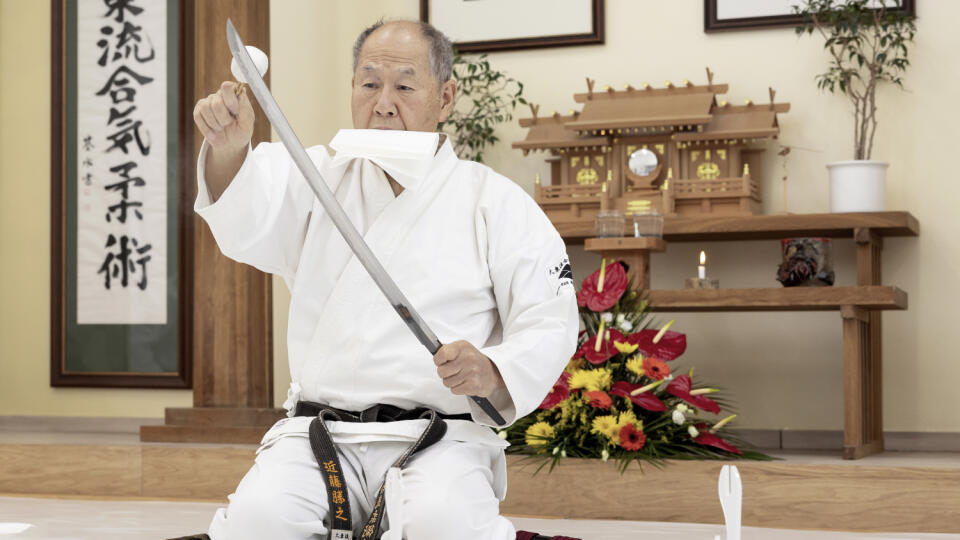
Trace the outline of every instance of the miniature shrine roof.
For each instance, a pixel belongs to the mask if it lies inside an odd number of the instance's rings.
[[[672,136],[675,141],[692,141],[759,138],[775,137],[779,134],[779,129],[776,114],[788,112],[790,107],[788,103],[778,104],[754,104],[734,107],[725,105],[718,106],[713,109],[711,121],[703,127],[702,131],[677,133]]]
[[[609,140],[604,136],[590,137],[580,137],[573,131],[564,127],[566,123],[575,119],[579,113],[575,113],[568,116],[557,115],[525,119],[520,120],[520,126],[530,128],[524,141],[511,143],[513,148],[525,150],[532,150],[556,148],[587,147],[604,146],[609,144]]]
[[[583,110],[578,119],[566,123],[566,128],[582,132],[599,130],[700,125],[708,123],[712,117],[710,112],[715,103],[716,90],[723,89],[719,86],[699,86],[659,89],[655,90],[629,89],[618,91],[597,92],[576,95],[575,100],[584,104]]]
[[[681,85],[676,86],[668,82],[665,88],[653,88],[645,83],[641,89],[628,86],[618,92],[608,87],[601,91],[593,91],[593,80],[587,79],[589,92],[574,94],[575,101],[583,104],[583,110],[566,116],[555,115],[539,118],[528,118],[520,120],[520,126],[530,128],[524,141],[513,143],[513,147],[527,151],[541,149],[546,150],[604,146],[612,145],[614,135],[669,135],[671,139],[680,142],[768,138],[777,136],[779,132],[776,114],[789,112],[789,103],[771,103],[775,92],[770,90],[771,104],[754,104],[748,100],[746,105],[730,106],[725,101],[717,102],[717,95],[728,92],[728,84],[712,84],[712,73],[708,70],[709,85],[696,86],[686,81]]]

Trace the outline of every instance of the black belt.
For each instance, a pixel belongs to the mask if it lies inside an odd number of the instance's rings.
[[[471,420],[470,414],[444,415],[427,408],[408,410],[389,405],[376,405],[360,412],[345,411],[317,403],[301,401],[297,403],[294,416],[312,416],[317,417],[310,423],[309,436],[311,446],[327,489],[330,540],[353,540],[352,523],[347,486],[342,476],[342,467],[332,440],[325,424],[325,420],[353,422],[387,422],[420,419],[428,419],[427,426],[420,436],[391,466],[401,468],[416,453],[442,439],[446,431],[445,419]],[[372,512],[361,532],[360,539],[367,540],[379,538],[385,499],[385,481],[378,492]]]
[[[427,408],[405,409],[391,405],[379,404],[359,412],[348,411],[313,402],[299,401],[295,407],[294,416],[318,416],[321,411],[332,411],[340,417],[336,420],[348,422],[389,422],[421,419],[427,417],[428,413],[436,411]],[[448,414],[436,413],[439,418],[446,420],[472,420],[472,416],[468,414]]]

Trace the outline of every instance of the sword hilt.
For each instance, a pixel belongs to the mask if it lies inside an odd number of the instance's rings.
[[[472,400],[499,426],[505,425],[506,421],[487,398],[476,396],[467,396]],[[431,354],[435,355],[442,345],[439,341],[421,340]]]

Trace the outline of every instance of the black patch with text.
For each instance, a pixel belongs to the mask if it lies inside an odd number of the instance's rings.
[[[547,268],[547,279],[551,286],[559,296],[561,290],[567,286],[573,287],[574,283],[572,269],[567,255],[564,255],[559,262]]]

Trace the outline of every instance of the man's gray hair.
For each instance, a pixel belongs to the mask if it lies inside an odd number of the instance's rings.
[[[445,35],[430,24],[422,21],[407,21],[418,25],[424,38],[428,41],[429,59],[432,72],[440,86],[452,77],[453,71],[453,58],[454,54],[451,41]],[[381,19],[362,31],[356,39],[353,49],[353,70],[356,71],[361,50],[367,38],[386,23]]]

